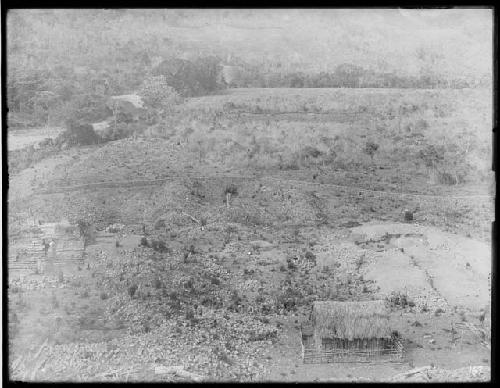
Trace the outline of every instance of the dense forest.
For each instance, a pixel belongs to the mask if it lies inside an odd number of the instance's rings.
[[[105,102],[109,96],[136,93],[152,83],[165,83],[181,97],[200,96],[217,92],[228,87],[357,88],[451,88],[488,87],[491,82],[491,64],[477,63],[473,60],[492,43],[486,26],[478,26],[473,20],[420,18],[409,19],[402,14],[378,13],[374,10],[353,14],[354,10],[305,11],[289,10],[184,10],[15,10],[8,13],[7,45],[9,126],[16,127],[63,124],[70,118],[84,119],[87,123],[99,121],[109,116],[110,112]],[[363,22],[367,17],[380,20],[381,29],[363,29]],[[387,42],[387,50],[370,51],[374,39]],[[445,46],[432,46],[430,36],[438,33]],[[455,25],[447,25],[445,20],[454,20]]]

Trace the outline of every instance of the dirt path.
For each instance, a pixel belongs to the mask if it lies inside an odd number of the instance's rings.
[[[236,175],[232,174],[216,174],[210,175],[188,174],[172,175],[168,177],[160,179],[122,180],[99,182],[91,182],[77,185],[54,187],[39,194],[52,194],[100,188],[110,188],[133,187],[162,185],[169,181],[184,178],[203,180],[218,179],[244,180],[254,179],[258,176],[240,174]],[[346,189],[353,192],[362,193],[368,193],[380,195],[400,197],[413,197],[433,199],[443,198],[452,199],[490,199],[493,197],[488,194],[439,195],[397,192],[388,190],[372,190],[360,187],[349,185],[342,185],[327,183],[319,183],[306,180],[286,179],[286,183],[290,184],[303,185],[307,184],[308,187],[315,187],[325,189]],[[276,183],[283,179],[279,176],[266,176],[265,180]]]

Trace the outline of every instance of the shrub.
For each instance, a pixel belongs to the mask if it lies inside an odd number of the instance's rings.
[[[410,307],[414,306],[414,302],[410,301],[407,296],[407,295],[400,292],[395,292],[393,291],[386,299],[392,307],[395,307],[404,308],[408,306]]]
[[[187,289],[193,289],[194,285],[194,282],[192,278],[190,278],[184,283],[184,287]]]
[[[292,259],[288,258],[287,259],[287,268],[292,271],[297,269],[297,267],[293,261]],[[281,271],[281,266],[280,269]]]
[[[356,266],[356,271],[360,271],[359,270],[364,263],[364,255],[362,255],[358,258],[357,258],[355,262]]]
[[[131,137],[134,133],[139,132],[145,128],[135,123],[128,123],[121,121],[123,122],[117,122],[116,125],[113,123],[108,127],[104,130],[101,136],[102,141],[114,141],[126,138]]]
[[[314,147],[310,146],[307,146],[302,149],[302,155],[307,158],[308,157],[316,158],[320,156],[322,153],[321,151]]]
[[[422,149],[418,151],[418,156],[424,163],[426,167],[431,168],[435,167],[440,162],[444,160],[444,155],[445,151],[444,147],[431,145],[427,145]]]
[[[169,295],[169,297],[172,301],[176,301],[180,298],[178,298],[178,293],[176,291],[172,291]]]
[[[163,253],[164,252],[168,252],[169,250],[165,243],[166,242],[164,242],[160,240],[154,240],[151,242],[151,246],[155,251]]]
[[[365,146],[364,152],[368,155],[369,155],[373,162],[373,158],[375,154],[379,147],[379,145],[373,142],[370,142],[370,141],[366,143]]]
[[[59,302],[55,294],[53,292],[51,299],[52,308],[56,309],[57,308],[59,307]]]
[[[147,238],[145,237],[141,237],[140,244],[140,246],[147,247],[149,247],[149,243]]]
[[[131,285],[128,289],[128,293],[130,297],[133,297],[135,294],[138,288],[138,285],[136,284]]]
[[[437,180],[440,184],[449,185],[453,185],[458,184],[461,180],[461,179],[447,172],[438,171],[437,174]]]
[[[70,145],[90,145],[99,143],[101,137],[96,133],[91,125],[85,122],[74,119],[69,119],[66,123],[66,130],[59,136],[62,141]]]
[[[155,222],[154,227],[155,230],[164,229],[166,226],[166,224],[164,219],[159,219]]]
[[[219,85],[217,79],[219,60],[214,57],[204,57],[196,60],[195,63],[187,60],[176,58],[165,60],[153,69],[153,75],[161,75],[165,77],[165,81],[174,88],[177,92],[183,96],[191,96],[207,94],[218,89]]]
[[[100,298],[101,300],[105,300],[109,298],[108,294],[105,292],[101,292],[100,294]]]
[[[166,77],[162,75],[148,77],[143,83],[138,94],[142,97],[146,105],[154,109],[167,110],[176,105],[181,101],[180,97],[176,90],[167,83]]]
[[[415,124],[415,129],[418,131],[424,130],[428,128],[429,126],[428,122],[427,121],[423,119],[419,119]]]
[[[315,262],[316,261],[316,257],[312,252],[308,251],[305,253],[305,257],[307,260]]]
[[[154,288],[157,289],[161,288],[163,284],[162,284],[161,280],[157,278],[154,282],[153,285]]]

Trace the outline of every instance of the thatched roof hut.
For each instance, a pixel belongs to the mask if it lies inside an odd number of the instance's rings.
[[[312,319],[314,327],[314,336],[318,339],[322,339],[326,338],[330,339],[337,338],[351,341],[354,339],[387,339],[391,338],[391,331],[389,327],[389,317],[387,309],[383,300],[376,300],[378,301],[352,302],[318,301],[313,304]]]

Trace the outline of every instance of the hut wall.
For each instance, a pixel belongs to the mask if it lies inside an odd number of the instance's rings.
[[[345,350],[349,351],[350,350],[373,351],[374,352],[389,348],[391,347],[391,343],[390,339],[381,339],[375,338],[365,339],[357,338],[350,340],[339,338],[321,338],[320,341],[315,341],[316,349],[320,351]]]

